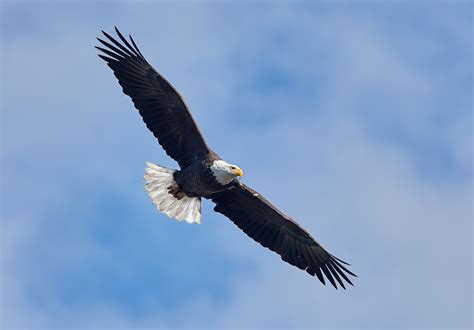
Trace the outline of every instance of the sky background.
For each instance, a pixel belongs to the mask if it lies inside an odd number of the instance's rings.
[[[1,328],[196,328],[200,327],[367,328],[472,328],[473,110],[473,3],[469,1],[260,2],[127,2],[85,1],[81,2],[1,1]],[[105,63],[96,56],[95,46],[101,29],[111,33],[116,24],[125,34],[131,33],[146,58],[181,92],[210,145],[221,157],[245,170],[243,180],[300,223],[333,254],[349,262],[358,277],[347,291],[321,285],[317,279],[281,261],[280,257],[255,243],[205,201],[201,226],[178,223],[157,212],[145,192],[143,174],[146,160],[176,169],[142,122]]]

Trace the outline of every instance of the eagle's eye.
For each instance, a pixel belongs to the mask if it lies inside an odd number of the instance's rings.
[[[234,166],[229,167],[233,170],[235,170],[237,168]]]

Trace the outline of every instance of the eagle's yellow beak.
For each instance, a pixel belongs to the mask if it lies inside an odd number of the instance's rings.
[[[241,176],[243,175],[243,171],[239,168],[238,167],[235,169],[233,169],[233,174],[240,177]]]

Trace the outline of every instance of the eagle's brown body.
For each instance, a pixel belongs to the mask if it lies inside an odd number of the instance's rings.
[[[228,188],[229,185],[222,185],[218,183],[211,169],[213,161],[221,159],[212,151],[202,159],[197,160],[185,168],[175,172],[174,174],[176,182],[182,191],[191,197],[201,197],[208,198],[213,194],[220,192]]]

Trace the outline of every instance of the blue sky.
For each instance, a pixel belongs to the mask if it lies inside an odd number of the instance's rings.
[[[471,1],[257,2],[80,2],[2,1],[2,13],[2,108],[1,324],[3,328],[208,328],[284,327],[289,328],[468,328],[472,327],[472,182],[473,67],[472,60],[473,5]],[[115,25],[133,35],[145,57],[180,90],[210,145],[223,158],[244,168],[244,180],[310,231],[331,252],[349,262],[359,277],[348,291],[337,291],[280,260],[276,255],[256,244],[224,217],[213,212],[211,203],[204,202],[202,225],[176,223],[156,211],[144,191],[143,173],[146,160],[175,168],[148,131],[104,63],[96,55],[94,47],[101,28],[111,33]]]

